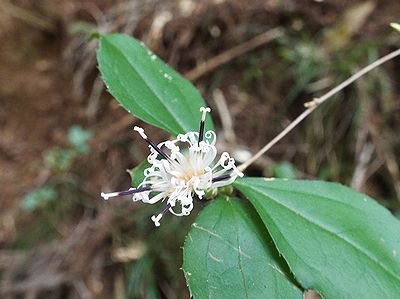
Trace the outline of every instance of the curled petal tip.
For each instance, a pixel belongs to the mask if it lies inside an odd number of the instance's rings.
[[[201,107],[200,110],[200,112],[205,112],[203,113],[207,112],[211,112],[211,108],[209,107]]]
[[[144,129],[138,126],[134,126],[134,130],[138,132],[144,132]]]
[[[140,134],[142,138],[147,139],[147,135],[144,133],[144,129],[140,127],[136,126],[134,127],[134,131],[136,131]]]
[[[159,222],[161,219],[163,215],[161,213],[156,216],[154,214],[151,218],[151,219],[154,223],[156,227],[159,227],[160,226],[160,222]]]
[[[211,112],[211,109],[208,107],[202,107],[200,108],[200,112],[202,112],[202,114],[201,121],[204,122],[206,117],[206,113],[209,112]]]

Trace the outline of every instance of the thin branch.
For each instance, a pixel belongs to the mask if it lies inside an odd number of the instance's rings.
[[[233,121],[227,105],[225,97],[223,93],[220,89],[216,88],[213,92],[213,96],[218,112],[222,125],[223,133],[225,140],[229,143],[233,143],[236,139],[236,137],[233,128]]]
[[[3,10],[7,14],[37,28],[51,32],[55,32],[56,28],[55,24],[50,20],[41,15],[39,15],[31,11],[22,8],[8,1],[4,0],[0,0],[0,10]]]
[[[367,66],[362,69],[334,88],[322,96],[318,98],[316,98],[309,102],[305,103],[306,110],[303,112],[291,123],[280,133],[267,144],[258,152],[251,158],[244,163],[239,166],[239,170],[243,171],[278,142],[300,123],[303,120],[315,110],[318,106],[349,85],[364,75],[380,65],[400,55],[400,49],[397,49]]]
[[[365,180],[368,169],[369,164],[373,155],[375,148],[373,143],[371,142],[366,142],[363,146],[360,153],[357,156],[357,162],[353,175],[351,183],[351,187],[355,190],[358,191],[362,191],[362,187],[366,180]]]
[[[280,37],[283,35],[283,30],[280,28],[274,28],[259,35],[216,56],[201,64],[192,70],[186,73],[185,76],[188,80],[194,81],[206,74],[215,69],[221,65],[226,63],[239,56],[256,48]]]
[[[102,131],[92,139],[89,143],[91,146],[95,147],[95,145],[105,141],[112,137],[113,136],[115,136],[115,134],[129,126],[133,126],[137,121],[131,114],[128,114],[123,117],[117,122],[109,126]]]

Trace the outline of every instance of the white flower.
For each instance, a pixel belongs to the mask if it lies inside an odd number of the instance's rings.
[[[147,159],[151,166],[144,171],[145,179],[137,188],[131,188],[126,191],[100,194],[105,199],[112,197],[133,194],[132,200],[151,204],[166,200],[166,205],[160,213],[151,217],[156,226],[160,225],[160,220],[167,210],[177,216],[188,216],[193,208],[193,198],[202,199],[206,191],[231,184],[237,177],[243,175],[235,166],[235,161],[225,151],[216,162],[217,150],[215,146],[216,136],[213,131],[204,132],[204,127],[206,114],[211,109],[202,107],[200,110],[202,114],[199,132],[189,132],[185,134],[179,134],[176,139],[163,142],[157,145],[147,137],[142,128],[137,127],[133,129],[138,132],[149,145],[150,153]]]

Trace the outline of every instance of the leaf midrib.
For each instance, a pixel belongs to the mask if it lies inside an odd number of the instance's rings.
[[[294,214],[301,217],[302,218],[311,224],[318,227],[332,235],[348,244],[357,250],[376,264],[381,268],[387,273],[389,274],[397,280],[400,281],[400,277],[399,277],[388,269],[382,264],[367,252],[358,247],[356,244],[354,244],[349,240],[341,236],[336,234],[327,228],[320,224],[311,220],[299,212],[296,211],[287,206],[280,202],[275,200],[267,194],[263,192],[253,188],[248,185],[245,187],[249,187],[254,192],[262,195],[266,197],[271,199],[272,201],[285,208]]]
[[[178,117],[177,116],[163,100],[163,99],[152,85],[149,84],[143,75],[140,71],[135,69],[135,68],[130,61],[124,54],[121,49],[120,49],[112,43],[108,42],[108,40],[105,41],[113,48],[117,50],[122,57],[129,65],[133,71],[133,72],[137,73],[140,78],[142,79],[145,84],[156,96],[160,101],[160,102],[173,117],[177,124],[179,125],[182,132],[185,132],[186,128],[185,124],[180,122],[180,118]],[[156,119],[167,128],[170,128],[170,126],[161,121],[162,120]],[[141,105],[140,105],[147,113],[151,115],[151,113],[145,108]],[[180,94],[181,94],[182,98],[185,98],[182,93],[180,89],[178,88]]]
[[[277,191],[287,192],[294,193],[307,196],[307,195],[311,195],[313,196],[322,198],[327,200],[332,201],[341,205],[343,205],[347,208],[350,208],[359,211],[363,211],[362,209],[356,206],[354,206],[350,204],[331,197],[329,197],[326,195],[319,194],[313,193],[308,193],[304,191],[299,190],[295,190],[287,191],[287,189],[268,186],[268,190],[269,189]],[[367,197],[369,201],[370,204],[372,200]],[[259,185],[256,187],[263,188],[263,186],[259,186]],[[342,185],[338,184],[337,185],[342,187]]]
[[[168,128],[170,128],[168,125],[161,121],[153,117],[151,113],[141,105],[137,104],[144,112],[148,114],[148,116],[151,120],[151,121],[155,123],[159,122],[159,124]],[[107,59],[100,58],[99,60],[99,64],[107,65],[108,66],[112,69],[113,64],[105,60]],[[115,89],[110,86],[108,78],[105,78],[107,77],[103,75],[103,78],[106,83],[108,91],[109,90],[114,90],[115,92]],[[119,81],[120,83],[124,88],[127,91],[130,89],[125,86],[127,85],[121,81]],[[108,42],[103,42],[105,43],[112,46],[112,43]],[[100,54],[102,51],[102,45],[100,48]],[[123,92],[126,93],[129,97],[129,92]],[[124,59],[126,60],[125,56]],[[131,109],[129,108],[128,108],[129,110]]]
[[[274,220],[267,211],[263,209],[264,212],[269,216],[270,220],[274,226],[275,226],[279,233],[281,238],[284,239],[288,247],[292,248],[292,254],[296,256],[296,258],[302,261],[306,264],[314,271],[316,272],[322,277],[329,281],[330,284],[333,285],[332,284],[326,275],[317,268],[314,266],[306,262],[304,258],[297,253],[294,247],[288,240],[284,234],[279,230],[279,227]],[[309,285],[320,294],[322,294],[323,293],[321,289],[316,285]],[[278,251],[279,252],[280,252],[279,247],[274,236],[271,233],[271,237]],[[282,252],[280,253],[283,257],[284,255],[285,260],[287,260],[286,256],[287,255]],[[259,206],[262,210],[262,205],[258,203],[257,203],[253,206]],[[288,263],[288,266],[291,272],[294,273],[291,266]],[[301,282],[299,276],[297,279]],[[264,226],[265,224],[263,220]]]

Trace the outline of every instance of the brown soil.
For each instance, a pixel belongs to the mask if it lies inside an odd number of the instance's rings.
[[[79,280],[84,281],[91,296],[102,298],[115,296],[122,273],[122,266],[110,260],[110,240],[115,238],[115,232],[110,232],[112,225],[121,233],[135,221],[128,217],[112,218],[110,210],[98,202],[99,190],[125,188],[130,182],[124,170],[133,167],[146,156],[146,146],[139,143],[133,147],[130,126],[138,120],[127,117],[127,113],[103,91],[98,99],[97,112],[94,117],[88,117],[89,99],[97,72],[94,65],[82,70],[87,59],[93,59],[94,52],[85,52],[84,46],[71,47],[76,40],[85,41],[69,34],[67,29],[77,20],[93,21],[97,12],[105,11],[121,1],[81,1],[19,0],[10,5],[0,5],[0,247],[8,250],[5,260],[11,259],[14,254],[28,264],[12,266],[30,282],[29,276],[52,264],[44,273],[53,278],[51,285],[33,284],[32,289],[19,285],[11,274],[4,270],[0,253],[0,273],[9,273],[8,284],[21,287],[17,293],[49,298],[79,298]],[[193,69],[199,61],[206,60],[225,50],[229,49],[274,26],[294,27],[297,23],[311,40],[316,39],[322,28],[332,26],[353,2],[331,0],[319,4],[315,1],[276,1],[205,1],[197,6],[190,17],[176,14],[177,1],[167,1],[175,14],[173,19],[163,27],[161,39],[151,39],[147,34],[154,16],[163,5],[154,5],[154,11],[145,11],[133,32],[136,36],[148,38],[155,52],[183,73]],[[217,86],[227,95],[231,114],[235,121],[236,140],[240,146],[254,152],[280,131],[285,124],[302,110],[302,104],[309,94],[301,92],[294,105],[281,107],[282,97],[291,81],[285,73],[286,64],[261,48],[236,59],[196,82],[213,107],[212,90]],[[85,194],[85,203],[79,202],[56,227],[57,233],[51,244],[38,237],[37,243],[20,255],[15,242],[25,235],[30,235],[30,225],[39,221],[36,215],[20,211],[21,200],[26,194],[50,181],[56,173],[44,166],[43,155],[48,149],[69,147],[67,139],[68,128],[77,124],[95,132],[91,152],[76,159],[68,175],[78,179],[82,189],[76,194]],[[354,42],[367,39],[380,42],[385,52],[395,44],[380,37],[389,34],[387,24],[400,14],[400,1],[380,1],[365,26],[354,35]],[[326,152],[312,174],[304,164],[309,154],[305,141],[307,130],[299,129],[271,151],[272,160],[291,160],[297,167],[301,177],[316,177],[319,166],[332,161]],[[364,189],[380,198],[395,197],[394,188],[395,180],[388,179],[392,173],[382,170]],[[156,280],[164,298],[188,297],[182,278],[171,287],[163,274]],[[254,57],[266,71],[260,79],[243,82],[243,69],[248,67]],[[15,12],[17,6],[48,22],[50,26],[46,28]],[[249,170],[253,174],[271,173],[263,167],[271,161],[264,160]],[[148,127],[149,133],[159,141],[168,135],[157,129]],[[120,202],[116,207],[118,213],[135,210]],[[80,82],[81,93],[76,90],[76,79],[83,71],[83,78]],[[399,128],[399,119],[390,119],[390,127]],[[208,29],[217,26],[213,37]],[[394,142],[392,153],[400,147]],[[215,112],[216,123],[219,128],[220,122]],[[232,149],[232,144],[227,143],[222,145]],[[272,44],[271,49],[276,50],[278,46]],[[394,154],[394,163],[400,159]],[[347,156],[354,154],[354,147]],[[54,263],[61,258],[62,264]]]

